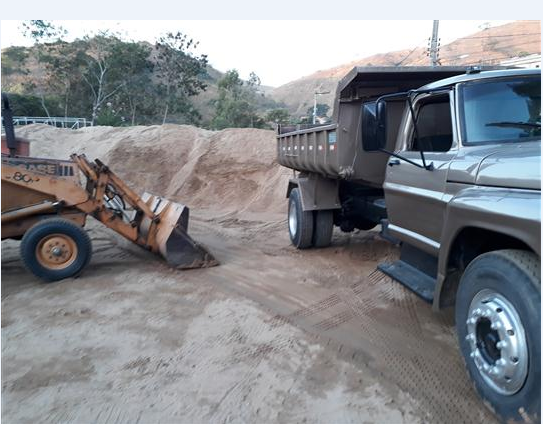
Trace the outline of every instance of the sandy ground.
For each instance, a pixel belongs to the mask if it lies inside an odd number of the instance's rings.
[[[253,150],[251,159],[233,153],[243,137],[260,136],[265,147],[271,138],[267,132],[249,132],[240,133],[196,133],[204,141],[188,146],[178,168],[162,167],[171,174],[159,184],[159,170],[130,175],[129,162],[146,166],[144,156],[138,157],[137,143],[124,133],[100,152],[130,181],[178,199],[192,192],[196,208],[192,209],[189,232],[219,259],[220,267],[187,271],[172,270],[165,263],[90,220],[88,227],[94,246],[94,258],[81,277],[50,284],[41,283],[23,268],[16,241],[2,241],[2,417],[6,422],[141,423],[170,422],[297,422],[301,423],[420,422],[495,422],[470,385],[458,351],[451,315],[432,313],[431,307],[399,284],[374,269],[379,262],[396,258],[397,248],[378,238],[377,232],[335,233],[332,247],[298,252],[289,243],[284,210],[284,171],[270,162],[274,147]],[[220,161],[226,146],[232,153],[228,166],[242,166],[233,185]],[[49,149],[67,133],[57,133],[41,149]],[[49,130],[29,127],[27,135],[47,135]],[[145,131],[166,132],[174,129],[149,128]],[[228,202],[220,193],[226,193],[236,200]],[[82,142],[62,149],[82,148]],[[198,177],[202,181],[199,189],[193,184]],[[180,160],[171,154],[163,160]],[[231,137],[231,144],[220,142]]]

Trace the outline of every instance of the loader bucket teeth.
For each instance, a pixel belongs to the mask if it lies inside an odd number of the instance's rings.
[[[206,248],[192,239],[188,234],[189,209],[185,206],[145,192],[142,198],[157,215],[158,219],[155,240],[159,252],[170,266],[180,269],[202,268],[214,266],[219,264],[217,260],[208,252]]]
[[[204,247],[193,240],[182,227],[177,227],[172,232],[167,240],[163,255],[169,265],[180,269],[201,268],[214,266],[219,264],[216,260]]]

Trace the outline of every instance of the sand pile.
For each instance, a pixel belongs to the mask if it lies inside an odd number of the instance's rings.
[[[101,127],[90,127],[78,130],[59,129],[43,125],[32,125],[16,129],[18,135],[31,141],[31,156],[65,158],[74,152],[86,154],[90,159],[99,158],[106,163],[133,188],[138,192],[149,191],[198,208],[212,209],[218,212],[283,212],[286,206],[285,192],[290,172],[275,162],[276,149],[274,131],[251,129],[231,129],[215,132],[184,125],[140,126],[125,128]]]

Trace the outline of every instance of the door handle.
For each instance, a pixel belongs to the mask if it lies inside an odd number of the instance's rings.
[[[400,165],[401,161],[398,159],[393,159],[388,162],[388,165],[392,167],[392,166],[396,165]]]

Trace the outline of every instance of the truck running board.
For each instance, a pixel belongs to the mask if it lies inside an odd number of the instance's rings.
[[[432,304],[436,280],[417,268],[401,260],[397,261],[392,263],[383,263],[378,265],[378,269],[395,280],[396,280],[414,292],[424,300]]]

